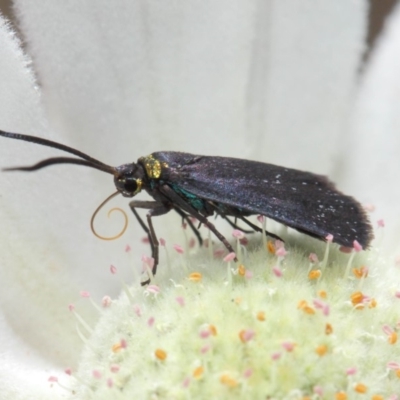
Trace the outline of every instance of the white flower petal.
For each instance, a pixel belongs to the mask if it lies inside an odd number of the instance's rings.
[[[2,173],[0,204],[0,218],[2,226],[0,233],[0,305],[0,334],[1,350],[0,377],[1,397],[9,399],[26,399],[34,397],[44,399],[56,398],[57,389],[49,391],[47,377],[51,370],[56,368],[57,361],[61,358],[68,359],[59,343],[66,340],[66,347],[70,341],[68,335],[64,338],[62,330],[65,326],[52,307],[45,307],[50,299],[43,296],[51,288],[45,288],[46,281],[40,278],[40,266],[26,264],[31,254],[23,254],[19,251],[25,236],[17,229],[19,221],[12,204],[14,183],[11,176],[7,179]],[[26,67],[29,62],[20,49],[18,41],[0,15],[0,113],[1,129],[19,129],[29,133],[37,129],[46,130],[46,124],[40,103],[40,96],[34,85],[34,78],[30,70]],[[25,149],[17,149],[11,142],[8,148],[1,137],[1,162],[3,167],[16,157],[14,151],[25,157]],[[56,285],[60,289],[60,282]]]
[[[387,23],[381,38],[373,54],[364,76],[356,110],[354,118],[354,130],[346,141],[348,152],[348,165],[347,170],[349,174],[346,185],[353,193],[366,202],[374,203],[377,207],[374,217],[378,219],[382,218],[386,221],[385,234],[385,242],[395,250],[400,251],[398,240],[398,234],[400,230],[400,188],[399,184],[400,162],[400,69],[400,6],[397,6]],[[382,237],[379,232],[377,236]]]
[[[156,150],[170,149],[209,154],[231,155],[266,160],[280,164],[325,172],[333,170],[352,98],[355,78],[362,53],[365,33],[366,2],[341,0],[317,5],[312,1],[259,2],[255,1],[214,1],[167,3],[155,1],[146,2],[72,1],[66,2],[17,0],[17,4],[24,31],[44,86],[46,103],[53,128],[81,138],[83,150],[92,151],[94,141],[101,139],[103,146],[97,152],[98,157],[114,163],[130,160]]]

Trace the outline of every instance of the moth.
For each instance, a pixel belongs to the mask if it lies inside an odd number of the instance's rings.
[[[232,253],[233,247],[208,218],[214,215],[220,216],[235,228],[237,220],[243,221],[253,231],[263,232],[261,228],[249,221],[247,217],[256,214],[270,218],[307,235],[323,240],[329,235],[333,235],[333,242],[346,247],[352,247],[354,241],[358,241],[366,249],[373,238],[372,228],[365,211],[359,202],[352,197],[341,193],[327,177],[312,173],[261,162],[235,158],[197,155],[181,152],[161,151],[139,158],[137,162],[133,162],[114,167],[103,163],[75,149],[53,141],[33,136],[0,131],[0,136],[29,142],[58,149],[71,154],[76,157],[54,157],[43,160],[32,166],[6,168],[7,171],[35,171],[48,166],[58,164],[75,164],[93,168],[113,175],[116,192],[106,200],[103,204],[117,194],[130,198],[134,197],[144,190],[152,197],[152,201],[132,200],[129,204],[131,210],[148,237],[154,262],[153,271],[155,275],[159,259],[159,244],[152,221],[153,217],[164,215],[172,210],[178,213],[188,224],[195,233],[201,245],[202,240],[197,227],[193,223],[191,217],[207,227],[224,245]],[[137,209],[147,209],[146,222],[139,216]],[[269,236],[280,238],[270,232],[266,232]]]

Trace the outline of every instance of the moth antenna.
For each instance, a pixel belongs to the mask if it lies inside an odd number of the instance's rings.
[[[70,164],[81,165],[97,169],[105,172],[109,172],[108,168],[104,169],[101,165],[94,164],[86,160],[76,158],[68,157],[52,157],[54,158],[49,158],[41,161],[33,165],[29,166],[25,166],[11,167],[4,168],[1,170],[6,172],[15,171],[21,171],[30,172],[38,170],[46,167],[51,165],[60,164]]]
[[[94,220],[96,216],[100,210],[107,202],[120,193],[121,192],[117,191],[105,199],[97,208],[93,214],[91,218],[90,225],[92,231],[95,236],[103,240],[107,240],[108,241],[117,239],[122,236],[125,232],[128,226],[128,218],[126,212],[124,211],[120,208],[113,208],[107,213],[108,217],[110,216],[113,211],[118,211],[122,213],[124,217],[125,221],[124,226],[120,233],[114,236],[108,237],[103,236],[98,234],[94,228]]]
[[[58,149],[59,150],[67,152],[87,161],[94,166],[95,165],[102,168],[96,168],[111,174],[115,174],[115,168],[104,163],[84,153],[65,145],[46,139],[41,138],[34,136],[15,133],[8,132],[0,130],[0,136],[30,142],[41,145]],[[70,161],[66,163],[71,163]]]

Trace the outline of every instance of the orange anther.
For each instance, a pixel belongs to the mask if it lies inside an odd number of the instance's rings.
[[[319,270],[313,270],[309,272],[308,277],[310,280],[314,280],[319,278],[321,275],[321,271]]]
[[[201,281],[202,277],[202,274],[198,272],[194,272],[189,275],[189,280],[194,282],[198,282]]]
[[[161,349],[156,349],[154,353],[156,357],[157,358],[162,361],[164,361],[167,357],[167,352]]]

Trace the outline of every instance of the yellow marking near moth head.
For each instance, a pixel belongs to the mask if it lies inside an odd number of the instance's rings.
[[[142,161],[145,167],[148,177],[152,179],[159,179],[161,175],[162,169],[168,167],[168,164],[164,162],[162,163],[158,160],[152,155],[148,155],[150,156],[140,158],[142,159],[139,160]]]

